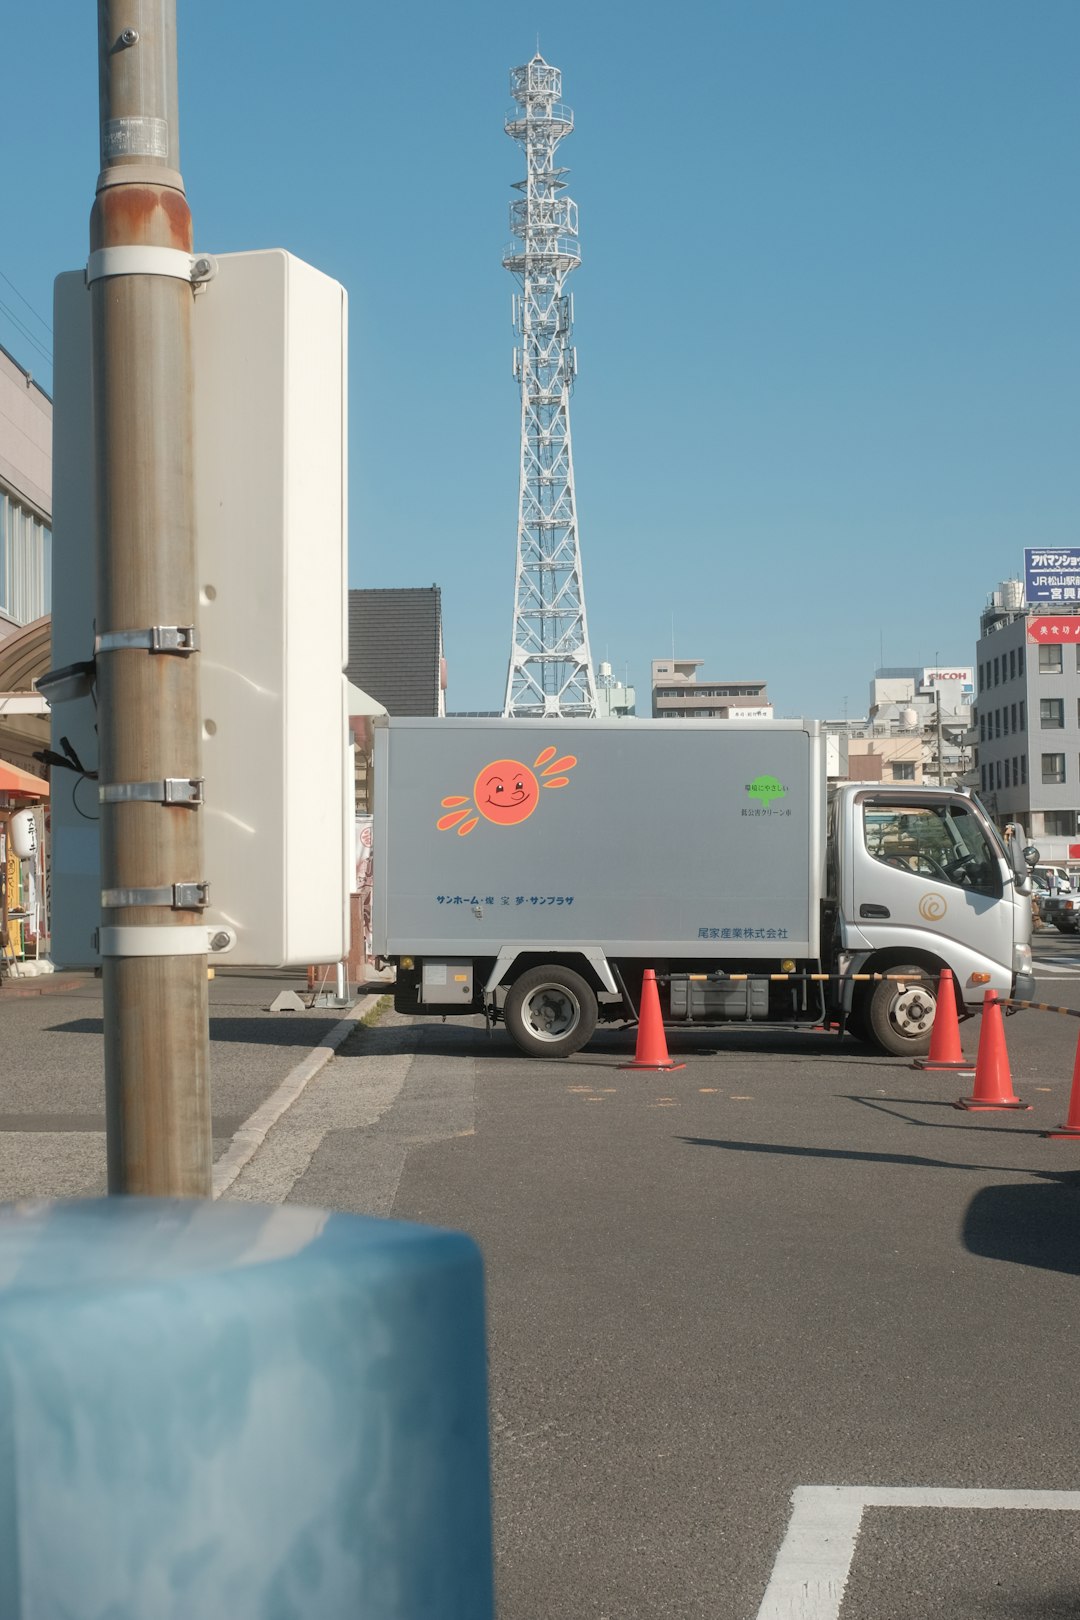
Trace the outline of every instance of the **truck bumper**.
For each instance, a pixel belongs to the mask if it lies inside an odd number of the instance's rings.
[[[1013,999],[1026,1000],[1035,1000],[1036,985],[1034,973],[1028,973],[1014,974],[1011,995]]]

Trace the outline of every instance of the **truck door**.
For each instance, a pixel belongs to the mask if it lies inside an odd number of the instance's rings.
[[[859,936],[871,949],[898,948],[932,952],[951,968],[966,999],[980,1001],[985,984],[971,979],[973,974],[990,973],[990,986],[1008,995],[1012,970],[1012,906],[1003,903],[1005,876],[1000,856],[974,805],[958,795],[904,796],[875,791],[857,795],[852,804],[851,854],[845,907],[848,943],[855,945]]]

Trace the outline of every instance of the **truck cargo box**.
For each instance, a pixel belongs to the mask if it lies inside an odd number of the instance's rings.
[[[375,952],[384,955],[494,956],[505,947],[598,945],[611,956],[744,958],[817,957],[825,845],[824,741],[818,722],[657,720],[542,721],[471,718],[377,720],[374,777],[377,832],[373,924]]]

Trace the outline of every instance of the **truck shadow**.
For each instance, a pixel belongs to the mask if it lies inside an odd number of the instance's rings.
[[[823,1058],[846,1064],[868,1064],[879,1070],[883,1065],[907,1067],[908,1060],[886,1056],[875,1047],[847,1035],[842,1038],[833,1032],[779,1028],[757,1029],[740,1027],[723,1029],[665,1029],[669,1054],[677,1060],[693,1057],[709,1058],[730,1055],[758,1055],[798,1062],[813,1058]],[[636,1040],[635,1027],[618,1030],[597,1032],[579,1058],[589,1055],[618,1055],[621,1062],[633,1057]]]
[[[841,1043],[835,1035],[782,1030],[723,1032],[666,1030],[669,1054],[675,1062],[737,1055],[767,1057],[793,1065],[819,1059],[869,1067],[879,1073],[883,1065],[905,1066],[905,1060],[888,1057],[850,1038]],[[636,1028],[599,1031],[583,1049],[564,1059],[535,1057],[522,1053],[502,1026],[488,1033],[481,1023],[450,1020],[444,1025],[421,1021],[397,1026],[402,1033],[406,1032],[414,1047],[428,1055],[464,1056],[492,1061],[525,1063],[556,1062],[575,1067],[607,1068],[628,1062],[635,1056]]]

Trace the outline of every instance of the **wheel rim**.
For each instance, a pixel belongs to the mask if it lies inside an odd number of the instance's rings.
[[[890,1021],[901,1035],[913,1039],[922,1035],[932,1027],[936,1008],[936,1001],[933,993],[926,986],[910,985],[901,988],[890,1007]]]
[[[535,987],[524,1002],[523,1011],[524,1022],[530,1033],[538,1040],[554,1042],[562,1039],[576,1028],[580,1018],[580,1008],[576,997],[563,984],[549,983]]]

